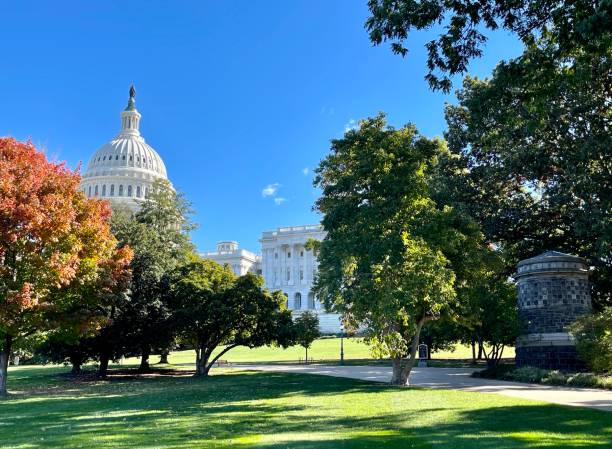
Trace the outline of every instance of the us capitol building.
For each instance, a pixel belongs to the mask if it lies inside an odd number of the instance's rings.
[[[263,276],[266,288],[272,291],[281,289],[287,296],[287,304],[295,316],[306,310],[314,311],[319,316],[320,328],[323,333],[340,333],[339,315],[327,313],[312,291],[314,277],[317,269],[316,256],[304,247],[309,239],[321,240],[325,234],[320,225],[301,226],[280,227],[273,231],[264,231],[260,240],[261,254],[241,249],[236,241],[219,241],[216,251],[200,253],[202,257],[230,266],[236,275],[241,275],[252,272]],[[103,145],[93,154],[82,177],[81,189],[87,196],[108,199],[113,207],[125,207],[136,212],[140,203],[145,199],[157,179],[168,179],[165,165],[158,153],[146,142],[139,130],[141,115],[135,107],[135,88],[131,86],[126,108],[121,112],[121,129],[113,139]]]

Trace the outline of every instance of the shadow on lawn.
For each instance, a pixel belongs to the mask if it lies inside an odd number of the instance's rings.
[[[18,395],[0,404],[0,447],[79,447],[83,446],[188,448],[229,447],[247,448],[257,445],[258,435],[275,435],[276,441],[262,442],[257,446],[278,449],[290,447],[320,449],[343,448],[481,448],[558,448],[611,447],[612,429],[602,426],[609,414],[592,410],[537,404],[525,406],[497,407],[468,410],[414,403],[420,390],[400,389],[384,385],[339,378],[323,378],[300,374],[243,372],[214,375],[207,379],[171,376],[120,378],[105,382],[84,382],[76,385],[66,380],[59,382],[70,388],[70,392],[36,396]],[[377,400],[369,394],[383,393],[385,401],[397,403],[401,410],[386,411],[363,417],[357,413],[339,416],[318,412],[314,399],[330,395],[329,401],[356,400],[362,401]],[[530,437],[530,432],[546,433],[545,439]],[[312,403],[297,396],[313,397]]]

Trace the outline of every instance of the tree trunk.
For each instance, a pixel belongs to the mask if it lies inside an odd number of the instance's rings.
[[[150,349],[148,346],[142,348],[141,357],[141,362],[139,367],[139,371],[142,372],[146,372],[150,370],[149,358],[150,354]]]
[[[100,354],[100,363],[99,367],[98,376],[101,378],[106,378],[107,375],[110,356],[108,353],[104,353]]]
[[[4,396],[7,395],[7,384],[8,366],[12,343],[12,337],[7,335],[0,351],[0,396]]]
[[[204,352],[201,348],[199,354],[196,350],[196,371],[195,376],[200,376],[204,377],[208,376],[210,370],[213,366],[216,361],[222,356],[230,350],[238,346],[237,344],[230,344],[225,347],[220,353],[210,360],[210,356],[215,348],[211,349]]]
[[[195,376],[200,376],[204,377],[207,376],[209,371],[208,364],[209,355],[204,351],[201,348],[195,352],[197,353],[196,357],[196,369]]]
[[[476,361],[475,343],[475,339],[472,337],[471,341],[472,359],[472,363],[475,363]]]
[[[428,318],[424,317],[419,320],[415,333],[412,337],[410,352],[410,357],[408,360],[403,358],[395,359],[393,361],[393,372],[391,382],[392,385],[407,386],[409,385],[409,376],[415,362],[418,348],[421,330]]]
[[[478,360],[482,360],[483,358],[483,356],[484,348],[481,340],[479,336],[478,338]]]
[[[308,364],[308,349],[306,346],[305,351],[305,356],[306,358],[305,363]]]
[[[69,358],[72,366],[71,373],[72,375],[76,375],[81,374],[82,370],[81,368],[82,366],[82,361],[81,357],[73,356]]]
[[[168,358],[169,354],[169,351],[165,350],[163,351],[162,351],[160,355],[160,359],[159,364],[169,364]]]

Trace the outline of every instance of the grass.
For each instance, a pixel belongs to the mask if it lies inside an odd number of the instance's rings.
[[[114,375],[109,381],[75,381],[63,375],[68,369],[61,367],[24,367],[10,367],[9,388],[13,393],[7,400],[0,402],[0,448],[140,448],[167,449],[190,448],[303,448],[320,449],[417,448],[490,449],[511,448],[612,448],[612,421],[609,413],[587,409],[573,408],[495,395],[444,390],[405,389],[347,379],[294,374],[217,370],[209,379],[195,379],[185,371],[162,375],[132,378]]]
[[[297,362],[304,359],[305,355],[304,349],[298,345],[286,349],[274,347],[264,347],[252,349],[241,347],[234,348],[225,354],[222,359],[235,363],[290,362]],[[338,362],[340,357],[340,338],[322,338],[314,341],[308,352],[309,356],[317,362]],[[372,359],[369,347],[359,338],[344,338],[344,353],[347,364],[363,364],[380,363],[377,359]],[[445,366],[464,366],[466,360],[471,359],[471,347],[458,345],[454,351],[443,351],[432,354],[432,366],[443,364]],[[171,354],[169,361],[173,364],[193,364],[195,359],[195,351],[178,351]],[[507,348],[504,355],[508,357],[514,357],[514,348]],[[136,360],[129,360],[128,363],[136,363]],[[157,359],[153,358],[151,363],[155,363]]]

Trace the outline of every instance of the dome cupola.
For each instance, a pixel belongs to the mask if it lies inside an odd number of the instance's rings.
[[[146,142],[139,130],[141,115],[135,107],[136,90],[132,84],[129,93],[129,99],[125,110],[121,112],[121,130],[115,138],[100,147],[92,156],[82,177],[81,189],[89,197],[97,197],[109,199],[113,206],[119,204],[124,205],[134,211],[138,209],[138,203],[145,198],[157,179],[167,179],[166,168],[159,154],[150,146]]]

